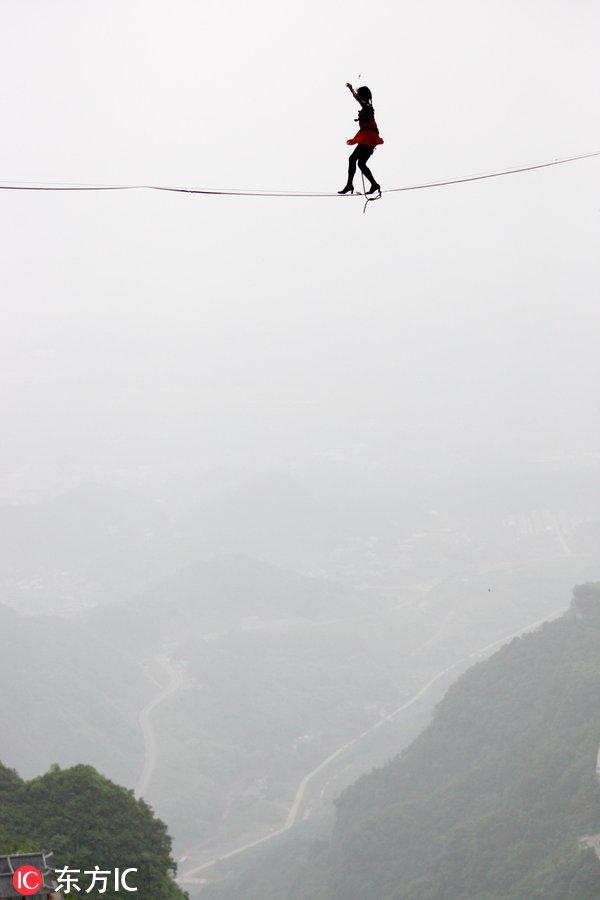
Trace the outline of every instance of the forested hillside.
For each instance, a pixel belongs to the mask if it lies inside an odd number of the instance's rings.
[[[139,888],[137,896],[154,900],[176,900],[184,896],[171,879],[175,868],[171,856],[171,841],[165,826],[144,802],[135,800],[131,793],[103,777],[92,767],[80,765],[64,771],[55,766],[44,776],[25,782],[13,771],[0,764],[0,855],[21,850],[46,850],[54,853],[56,865],[85,870],[99,866],[101,870],[133,867],[139,870],[131,881]],[[123,895],[109,890],[101,895],[108,899]]]
[[[350,900],[518,900],[529,898],[591,900],[600,896],[600,864],[592,851],[579,849],[579,837],[600,832],[600,792],[595,773],[600,736],[600,584],[577,588],[569,614],[529,635],[513,641],[488,660],[473,667],[451,687],[428,728],[393,762],[361,779],[338,800],[336,827],[328,845],[303,845],[295,857],[291,846],[258,861],[255,869],[245,866],[243,881],[226,881],[208,893],[209,898],[276,898]]]

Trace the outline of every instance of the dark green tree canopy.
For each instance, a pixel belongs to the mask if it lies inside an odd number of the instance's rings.
[[[54,853],[57,864],[80,870],[90,869],[138,868],[137,881],[132,879],[139,889],[138,896],[155,900],[175,900],[184,896],[173,880],[175,865],[171,856],[171,840],[163,823],[155,817],[150,807],[143,800],[136,800],[132,792],[117,785],[102,776],[93,767],[81,765],[63,770],[55,765],[44,775],[28,782],[21,780],[18,775],[0,764],[0,854],[22,850],[45,849]],[[107,890],[101,897],[118,899],[121,895]]]

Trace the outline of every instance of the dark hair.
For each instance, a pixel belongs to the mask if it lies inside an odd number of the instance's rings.
[[[356,92],[360,99],[369,102],[372,100],[372,94],[370,90],[367,86],[360,86]]]

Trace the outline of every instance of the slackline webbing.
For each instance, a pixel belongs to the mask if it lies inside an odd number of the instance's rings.
[[[215,189],[183,187],[154,184],[103,184],[0,181],[0,190],[23,191],[50,191],[59,192],[82,191],[123,191],[146,190],[214,196],[275,197],[300,198],[340,197],[339,193],[263,190]],[[452,178],[432,181],[385,189],[380,193],[399,193],[460,184],[496,178],[543,169],[596,157],[600,157],[600,150],[583,154],[556,159],[545,162]],[[346,194],[345,197],[364,196],[361,194]]]

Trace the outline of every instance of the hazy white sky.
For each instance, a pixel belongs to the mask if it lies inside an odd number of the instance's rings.
[[[600,449],[599,391],[600,160],[449,189],[386,196],[362,217],[360,200],[208,198],[148,193],[70,194],[0,193],[2,268],[0,382],[4,484],[89,471],[245,457],[259,466],[274,458],[285,464],[358,443],[383,453],[450,454]],[[356,108],[343,83],[369,83],[385,145],[373,155],[373,169],[384,188],[599,149],[598,62],[600,6],[591,0],[516,2],[308,2],[295,6],[275,2],[3,0],[0,39],[0,99],[4,135],[0,147],[0,180],[169,183],[211,187],[336,190],[342,187]]]

